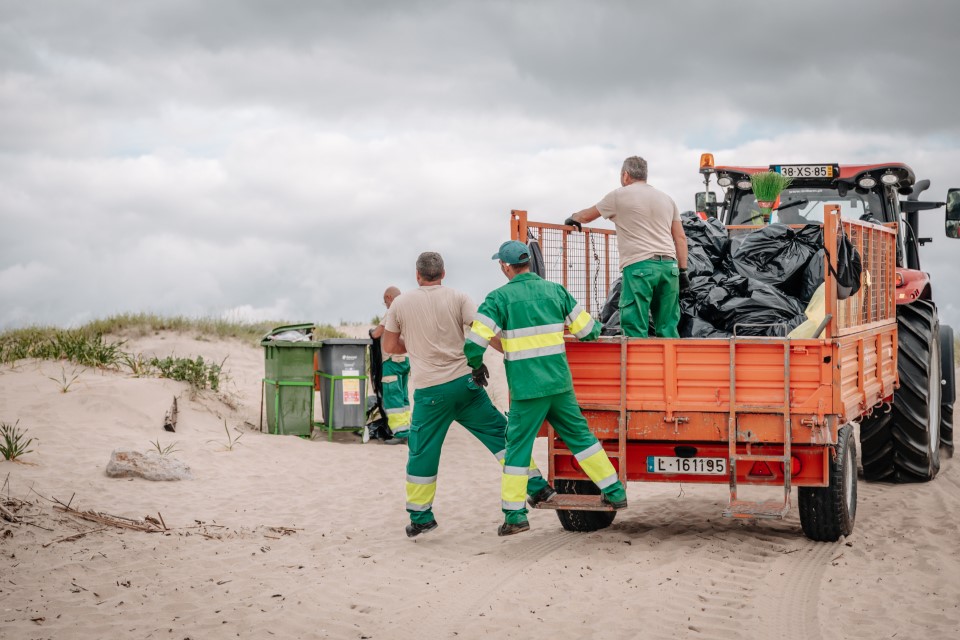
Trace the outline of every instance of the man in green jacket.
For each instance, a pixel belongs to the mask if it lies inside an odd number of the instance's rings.
[[[486,370],[482,357],[491,339],[500,332],[510,396],[510,407],[506,437],[506,453],[501,486],[502,508],[506,520],[497,531],[501,537],[529,530],[525,501],[529,466],[536,435],[544,420],[548,420],[590,478],[601,490],[601,501],[615,509],[627,507],[626,491],[601,444],[590,431],[573,392],[572,378],[565,354],[564,327],[580,340],[596,340],[601,328],[563,286],[545,280],[530,272],[528,248],[521,241],[507,241],[494,256],[509,282],[489,294],[479,308],[464,346],[464,353],[478,383],[485,384]]]

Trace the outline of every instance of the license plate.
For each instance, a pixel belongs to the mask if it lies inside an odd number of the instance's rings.
[[[691,458],[669,457],[647,456],[647,473],[682,474],[713,475],[721,475],[727,473],[726,458]]]
[[[779,165],[772,167],[773,171],[790,178],[833,178],[837,176],[834,165]]]

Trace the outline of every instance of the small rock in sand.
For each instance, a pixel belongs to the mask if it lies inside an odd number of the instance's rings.
[[[154,481],[169,481],[187,479],[191,479],[191,473],[189,467],[181,461],[167,456],[161,456],[158,452],[150,451],[145,453],[133,450],[117,449],[112,452],[111,457],[106,469],[106,475],[113,478],[138,477]]]

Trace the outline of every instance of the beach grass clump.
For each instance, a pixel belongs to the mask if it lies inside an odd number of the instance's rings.
[[[792,179],[775,172],[761,172],[751,175],[751,182],[756,201],[764,220],[764,223],[768,223],[775,201],[786,187],[790,185]]]
[[[244,434],[240,433],[235,437],[232,436],[227,425],[227,422],[224,418],[224,427],[226,434],[226,442],[224,445],[224,451],[233,451],[234,447],[238,444],[243,435]],[[208,442],[216,442],[213,440],[208,440]]]
[[[208,388],[214,391],[219,391],[221,384],[225,377],[223,370],[223,365],[226,359],[218,364],[211,361],[205,361],[202,356],[197,356],[195,359],[170,356],[164,358],[152,357],[147,364],[157,372],[160,377],[189,383],[193,391],[197,392]]]
[[[113,342],[107,341],[101,333],[86,331],[82,329],[62,329],[38,327],[7,331],[0,335],[0,362],[7,363],[29,358],[47,360],[67,360],[82,366],[106,368],[111,367],[118,367],[121,362],[123,341]]]
[[[179,443],[176,441],[166,446],[162,446],[159,442],[159,437],[157,440],[151,443],[156,451],[157,451],[160,457],[165,457],[173,453],[181,451],[175,447]]]
[[[235,338],[259,344],[260,339],[276,327],[291,324],[289,321],[270,321],[248,322],[219,317],[195,318],[184,316],[164,316],[146,313],[112,315],[107,318],[93,321],[84,325],[83,330],[110,335],[141,337],[163,331],[170,331],[195,334],[196,338]],[[315,339],[346,337],[330,325],[318,325],[315,334]]]
[[[13,461],[22,456],[32,452],[30,445],[34,442],[34,438],[27,438],[27,429],[20,429],[18,420],[12,425],[5,422],[0,422],[0,454],[6,460]]]
[[[48,376],[48,378],[56,383],[61,393],[65,394],[69,392],[71,386],[80,376],[82,372],[78,373],[76,369],[73,369],[72,373],[68,376],[64,367],[61,367],[61,376],[59,377]]]

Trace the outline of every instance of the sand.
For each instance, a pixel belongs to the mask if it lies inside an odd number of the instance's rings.
[[[945,459],[938,479],[923,485],[859,484],[859,510],[854,534],[838,543],[814,543],[803,537],[795,507],[784,521],[735,522],[720,517],[727,493],[725,486],[629,485],[630,505],[608,530],[587,534],[565,532],[552,512],[532,511],[530,533],[499,539],[499,465],[463,429],[454,426],[446,442],[435,508],[440,528],[415,540],[405,538],[404,483],[405,447],[368,443],[347,432],[332,442],[258,433],[262,350],[236,341],[210,341],[166,332],[129,342],[128,351],[222,359],[231,378],[226,399],[208,392],[192,400],[184,383],[85,369],[65,394],[52,379],[62,376],[62,363],[28,361],[0,368],[0,421],[19,421],[39,442],[21,462],[0,462],[0,495],[23,522],[0,521],[0,638],[482,638],[784,638],[791,639],[956,638],[960,633],[960,469],[954,459]],[[176,482],[108,478],[103,472],[113,448],[150,449],[154,441],[180,449],[172,455],[190,465],[194,479]],[[56,509],[55,502],[135,520],[163,517],[165,532],[148,533],[85,521]],[[163,416],[175,395],[180,397],[179,427],[175,435],[161,430]],[[494,375],[492,394],[499,407],[507,400],[501,362],[489,362]],[[240,443],[227,451],[224,419]],[[534,453],[545,464],[546,442],[539,440]]]

